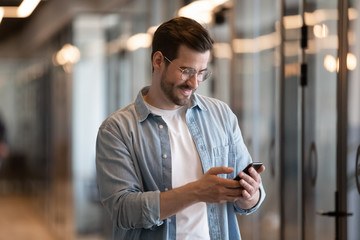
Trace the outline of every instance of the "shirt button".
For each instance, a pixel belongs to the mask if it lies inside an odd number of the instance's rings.
[[[168,155],[164,154],[163,153],[162,158],[166,159],[168,157],[166,156]]]
[[[171,219],[169,217],[168,222],[171,223]]]
[[[165,191],[168,191],[168,188],[165,188]]]
[[[163,127],[163,125],[160,124],[159,127],[161,130]]]

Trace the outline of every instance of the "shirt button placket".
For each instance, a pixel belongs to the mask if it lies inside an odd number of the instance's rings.
[[[170,152],[169,136],[168,135],[167,128],[166,124],[162,122],[157,122],[157,126],[159,130],[161,145],[161,149],[162,153],[161,155],[162,161],[162,165],[163,171],[162,169],[163,174],[164,190],[167,191],[172,188],[171,187],[171,162],[169,162]]]

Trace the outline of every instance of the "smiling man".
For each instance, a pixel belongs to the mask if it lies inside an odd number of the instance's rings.
[[[153,81],[148,93],[145,96],[145,101],[151,105],[166,110],[173,110],[189,104],[191,96],[196,90],[200,82],[204,81],[210,75],[207,69],[207,63],[209,58],[210,52],[199,53],[183,45],[179,47],[178,53],[178,57],[172,61],[167,58],[161,51],[156,51],[153,55],[153,60],[155,64],[154,69],[157,70],[164,66],[168,69],[165,71],[154,71]],[[162,75],[155,76],[160,73]]]
[[[249,214],[257,209],[265,197],[260,175],[266,168],[262,167],[257,171],[251,168],[248,175],[241,171],[252,161],[242,138],[236,117],[227,105],[219,100],[199,95],[195,93],[200,84],[209,78],[211,74],[207,67],[213,42],[206,29],[192,19],[178,17],[163,23],[154,34],[151,57],[153,70],[151,85],[142,89],[133,103],[109,116],[99,128],[96,150],[97,177],[101,201],[109,213],[113,223],[113,239],[241,239],[235,214]],[[237,175],[242,179],[238,181],[232,180]]]

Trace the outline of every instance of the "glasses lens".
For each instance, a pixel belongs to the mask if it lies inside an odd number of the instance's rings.
[[[184,68],[182,71],[182,80],[185,81],[186,81],[191,78],[196,74],[196,71],[194,69],[188,68]]]
[[[193,77],[197,74],[197,81],[200,82],[204,81],[210,77],[211,76],[211,72],[206,70],[202,71],[198,73],[197,73],[195,69],[189,68],[184,68],[186,69],[182,69],[182,80],[185,81],[186,81]]]
[[[207,71],[203,71],[198,74],[198,81],[204,81],[208,79],[211,75],[211,72],[206,70]]]

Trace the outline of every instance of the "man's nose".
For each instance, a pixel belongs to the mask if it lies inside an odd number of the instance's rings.
[[[198,75],[196,74],[195,74],[187,80],[187,82],[188,86],[189,86],[193,89],[197,89],[197,88],[199,84],[198,80],[197,79]]]

